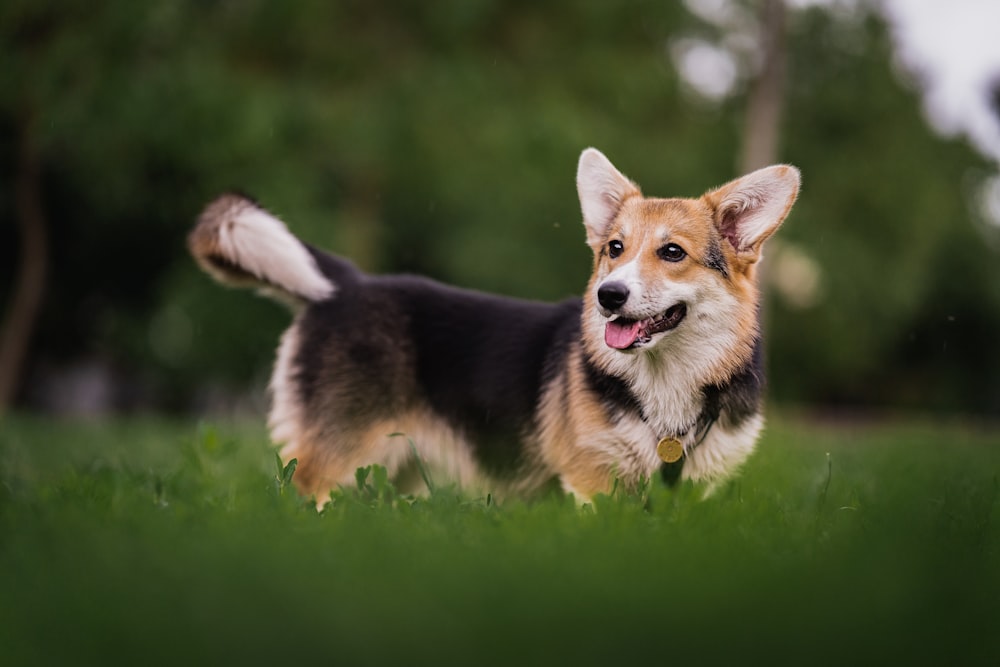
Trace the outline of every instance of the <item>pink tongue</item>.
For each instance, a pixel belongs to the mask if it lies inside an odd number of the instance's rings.
[[[610,347],[618,349],[625,349],[632,345],[638,337],[641,326],[641,321],[637,321],[626,324],[615,321],[609,321],[606,326],[605,337],[606,344]]]

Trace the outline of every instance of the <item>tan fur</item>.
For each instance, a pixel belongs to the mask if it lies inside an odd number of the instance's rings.
[[[340,428],[333,431],[314,428],[294,445],[288,445],[280,452],[284,462],[298,458],[296,481],[302,494],[320,497],[329,489],[353,485],[356,470],[373,462],[383,465],[391,478],[398,478],[409,466],[415,466],[414,449],[423,466],[443,483],[454,483],[468,490],[488,489],[470,456],[471,446],[444,422],[426,410],[418,410],[364,425],[356,429]],[[402,490],[419,493],[427,491],[422,479],[415,475],[408,475],[414,486]]]
[[[588,391],[581,370],[581,352],[578,346],[570,355],[564,377],[554,383],[543,398],[541,413],[543,417],[541,432],[542,458],[550,469],[559,471],[564,489],[581,498],[589,498],[598,493],[608,491],[616,473],[616,461],[603,450],[579,446],[600,434],[613,431],[613,426],[592,392]]]

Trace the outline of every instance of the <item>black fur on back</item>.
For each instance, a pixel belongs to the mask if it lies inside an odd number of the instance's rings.
[[[386,280],[384,284],[389,292],[401,295],[416,353],[415,364],[416,376],[434,410],[465,431],[474,445],[476,456],[485,469],[493,473],[508,471],[521,459],[522,440],[534,424],[545,378],[546,359],[553,349],[567,346],[570,341],[559,337],[566,321],[579,321],[581,307],[578,298],[553,305],[517,300],[446,287],[421,278],[402,277]]]
[[[313,250],[319,269],[338,286],[333,298],[308,305],[299,323],[300,348],[296,363],[300,396],[316,415],[333,410],[346,411],[339,418],[375,419],[410,409],[428,407],[472,443],[478,463],[492,475],[511,475],[524,461],[524,436],[533,429],[550,358],[578,338],[581,299],[552,304],[513,299],[451,287],[417,276],[367,276],[344,260]]]

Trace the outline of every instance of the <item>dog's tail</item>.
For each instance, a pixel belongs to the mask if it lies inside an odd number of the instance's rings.
[[[332,296],[336,288],[331,272],[322,270],[317,260],[333,260],[327,256],[323,256],[292,235],[282,221],[247,196],[227,192],[205,206],[187,240],[190,252],[201,267],[221,283],[232,286],[254,288],[287,304],[295,310],[305,303],[324,300]]]

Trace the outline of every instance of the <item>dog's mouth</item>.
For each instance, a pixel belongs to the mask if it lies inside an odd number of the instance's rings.
[[[621,350],[626,350],[642,346],[649,342],[653,335],[671,330],[677,327],[686,316],[686,306],[683,302],[673,306],[661,315],[641,320],[634,320],[622,317],[607,321],[605,333],[605,342],[609,347]]]

